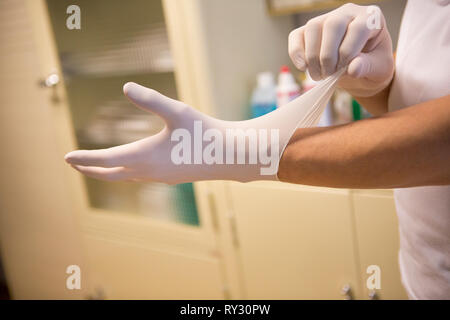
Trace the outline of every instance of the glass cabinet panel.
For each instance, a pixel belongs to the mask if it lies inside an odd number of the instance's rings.
[[[139,110],[125,98],[122,92],[123,83],[132,81],[154,89],[172,98],[177,98],[172,56],[170,51],[161,1],[135,0],[79,0],[76,4],[80,7],[81,29],[68,29],[65,23],[71,14],[66,11],[73,1],[61,0],[47,0],[50,15],[57,45],[68,96],[78,147],[82,149],[93,149],[106,148],[134,141],[156,133],[164,127],[163,121],[155,115]],[[192,183],[173,186],[156,183],[107,182],[84,178],[91,206],[115,212],[121,212],[194,225],[199,224]]]

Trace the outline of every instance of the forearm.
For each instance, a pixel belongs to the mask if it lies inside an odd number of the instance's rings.
[[[278,176],[281,181],[310,185],[347,188],[387,188],[450,184],[450,95],[381,116],[345,125],[325,128],[302,128],[295,132],[286,148],[280,161]]]

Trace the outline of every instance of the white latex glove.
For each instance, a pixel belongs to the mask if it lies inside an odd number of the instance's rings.
[[[347,71],[338,82],[338,86],[346,90],[351,94],[358,97],[369,97],[383,90],[390,82],[393,76],[394,66],[391,37],[387,29],[385,19],[380,9],[376,6],[361,6],[350,3],[342,6],[328,13],[311,19],[303,26],[291,32],[289,36],[289,54],[295,66],[302,71],[308,70],[313,80],[320,80],[334,73],[341,68],[348,66]]]
[[[135,104],[145,110],[156,113],[166,121],[166,127],[157,134],[132,143],[101,150],[81,150],[69,152],[64,159],[76,169],[89,177],[112,181],[122,180],[133,181],[155,181],[173,184],[204,180],[234,180],[243,182],[257,180],[277,180],[278,164],[285,147],[297,126],[312,126],[317,122],[331,94],[340,74],[338,73],[323,82],[300,97],[279,109],[259,118],[243,121],[225,121],[210,117],[183,103],[169,98],[157,92],[134,83],[127,83],[124,87],[124,93]]]

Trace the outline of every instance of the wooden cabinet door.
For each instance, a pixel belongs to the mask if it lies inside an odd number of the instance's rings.
[[[202,252],[188,248],[182,252],[165,248],[161,248],[146,242],[139,246],[123,239],[103,239],[97,236],[87,236],[89,247],[87,259],[90,267],[90,278],[94,288],[95,298],[106,299],[224,299],[224,288],[222,276],[220,259],[215,255]]]
[[[371,269],[367,270],[369,266],[379,267],[379,271],[381,290],[374,289],[378,298],[383,299],[408,299],[401,282],[398,261],[399,239],[398,223],[392,191],[385,190],[369,191],[364,191],[353,191],[353,201],[358,249],[358,254],[360,261],[360,267],[362,283],[364,289],[362,299],[368,299],[371,290],[367,285],[367,280],[370,276],[375,275],[375,269]]]
[[[341,288],[348,283],[354,295],[358,293],[358,277],[354,252],[353,228],[349,190],[338,190],[297,186],[288,184],[259,182],[250,184],[229,183],[229,198],[230,206],[235,222],[240,260],[246,298],[255,299],[342,299]]]
[[[64,152],[73,147],[73,143],[64,92],[61,83],[53,88],[43,88],[38,83],[52,72],[59,73],[59,68],[44,1],[40,0],[1,0],[0,5],[0,67],[2,71],[0,75],[0,151],[0,240],[2,257],[9,287],[13,298],[24,299],[61,299],[82,297],[85,285],[81,253],[80,236],[76,218],[83,200],[80,190],[77,186],[79,182],[63,159]],[[66,270],[69,265],[78,265],[81,269],[81,290],[68,290],[66,286],[67,275]]]

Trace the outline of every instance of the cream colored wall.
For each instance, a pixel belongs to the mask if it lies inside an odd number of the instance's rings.
[[[269,17],[267,10],[265,0],[228,1],[216,0],[198,0],[201,25],[201,31],[206,42],[204,44],[208,60],[206,61],[211,81],[212,111],[219,118],[229,120],[240,120],[249,117],[249,102],[251,90],[255,83],[257,73],[263,71],[277,72],[281,64],[290,64],[287,52],[287,39],[289,31],[293,27],[292,18],[288,16],[282,17]]]

